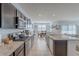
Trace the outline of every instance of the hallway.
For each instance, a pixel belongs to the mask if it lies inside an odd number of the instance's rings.
[[[37,36],[36,35],[34,42],[34,44],[29,54],[29,56],[51,56],[51,55],[50,51],[49,51],[45,41],[45,38],[40,38]]]

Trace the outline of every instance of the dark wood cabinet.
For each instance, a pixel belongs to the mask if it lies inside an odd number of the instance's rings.
[[[54,50],[53,54],[56,56],[67,56],[67,41],[65,40],[53,40],[53,46]]]
[[[46,39],[47,45],[49,49],[49,51],[50,51],[52,55],[57,56],[67,56],[67,40],[55,40],[52,38],[51,38],[47,35],[46,34]]]

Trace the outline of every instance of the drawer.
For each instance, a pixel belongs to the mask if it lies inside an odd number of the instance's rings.
[[[55,40],[54,43],[56,46],[62,47],[66,47],[67,45],[67,41],[63,40]]]
[[[67,56],[67,41],[65,40],[54,40],[53,45],[54,55],[57,56]]]

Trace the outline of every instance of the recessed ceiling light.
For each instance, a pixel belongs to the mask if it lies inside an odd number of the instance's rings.
[[[54,14],[52,14],[52,16],[57,16]]]
[[[42,14],[38,14],[38,16],[42,16]]]

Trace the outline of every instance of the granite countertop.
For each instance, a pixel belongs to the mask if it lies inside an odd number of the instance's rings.
[[[79,37],[74,37],[62,34],[51,34],[53,35],[48,34],[48,37],[54,40],[79,40]]]
[[[23,41],[13,41],[12,43],[8,44],[1,43],[0,46],[0,56],[9,56],[10,55],[18,48],[25,42]]]

